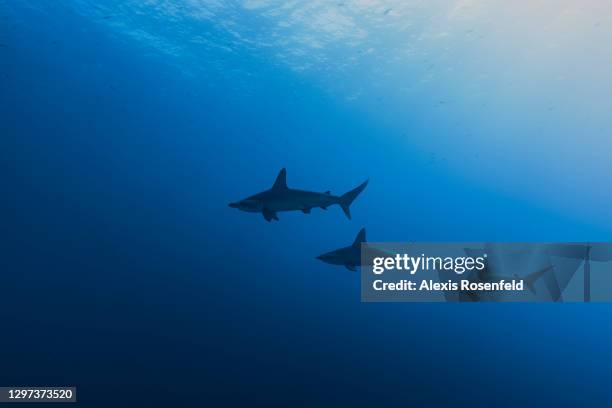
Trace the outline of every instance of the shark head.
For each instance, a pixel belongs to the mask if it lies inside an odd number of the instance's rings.
[[[249,212],[258,212],[262,211],[263,206],[262,201],[257,199],[252,198],[247,198],[233,203],[229,203],[229,207],[238,209],[242,211]]]
[[[340,253],[336,251],[332,251],[332,252],[325,253],[316,257],[316,259],[317,259],[329,264],[342,265],[345,263],[344,258]]]

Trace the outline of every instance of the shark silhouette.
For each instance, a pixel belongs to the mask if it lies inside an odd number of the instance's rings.
[[[543,276],[546,283],[546,277],[550,276],[554,277],[554,273],[548,273],[549,271],[553,271],[555,268],[549,258],[542,268],[531,272],[524,276],[520,276],[516,273],[510,274],[499,272],[497,267],[488,262],[485,268],[476,272],[478,280],[482,282],[497,281],[503,279],[507,280],[518,279],[522,279],[527,288],[533,293],[536,294],[535,284]],[[470,248],[465,248],[466,254],[470,256],[483,256],[483,250],[472,249]],[[502,253],[517,255],[526,254],[530,253],[524,249],[516,249],[518,250],[507,251]]]
[[[345,247],[325,253],[315,258],[326,263],[345,266],[349,271],[356,271],[356,267],[361,265],[361,244],[366,242],[366,231],[363,227],[359,232],[350,246]]]
[[[555,269],[552,264],[534,272],[532,272],[522,277],[517,274],[509,275],[503,275],[491,274],[487,268],[482,271],[477,272],[478,280],[480,282],[497,282],[501,280],[510,281],[514,279],[522,279],[525,285],[531,293],[536,294],[535,283],[549,271]],[[493,300],[495,296],[484,296],[487,294],[483,294],[476,291],[468,290],[459,290],[459,301],[464,302],[475,302],[487,300]]]
[[[277,212],[286,211],[301,211],[306,214],[310,213],[312,208],[321,208],[325,210],[330,206],[336,204],[340,206],[348,218],[351,219],[350,206],[355,199],[365,188],[368,182],[367,180],[354,189],[340,196],[332,195],[329,191],[322,193],[288,188],[286,181],[286,170],[284,167],[279,173],[272,187],[267,190],[244,199],[240,201],[229,204],[229,207],[238,209],[247,212],[261,212],[266,221],[278,220]]]
[[[364,266],[362,259],[362,244],[367,243],[366,238],[366,229],[362,228],[359,232],[350,246],[345,247],[325,253],[315,258],[329,264],[345,266],[349,271],[356,271],[356,266]],[[368,245],[366,251],[364,254],[365,265],[372,265],[373,258],[380,257],[388,257],[390,254],[384,251]]]
[[[536,294],[535,283],[544,275],[549,271],[554,269],[554,265],[548,265],[548,266],[523,276],[516,274],[508,275],[496,274],[495,272],[491,273],[491,272],[487,267],[483,270],[478,272],[479,281],[486,282],[498,281],[503,279],[508,281],[514,279],[522,279],[527,288],[533,293]]]

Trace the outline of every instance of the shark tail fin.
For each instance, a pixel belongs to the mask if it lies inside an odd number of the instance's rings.
[[[365,228],[362,228],[357,235],[352,245],[355,247],[360,247],[361,243],[367,242],[366,241],[366,232]]]
[[[357,187],[339,197],[339,204],[344,212],[348,219],[351,219],[350,206],[359,194],[364,190],[368,183],[368,179]]]

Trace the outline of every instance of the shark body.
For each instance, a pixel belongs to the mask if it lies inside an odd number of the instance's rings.
[[[368,182],[367,180],[354,189],[340,196],[333,195],[328,191],[323,193],[289,188],[286,182],[286,170],[284,167],[279,173],[272,187],[267,190],[251,196],[237,202],[231,203],[228,206],[247,212],[261,213],[266,221],[279,220],[277,213],[285,211],[301,211],[306,214],[310,213],[312,208],[321,208],[325,210],[332,205],[339,205],[343,210],[347,217],[351,220],[350,206],[353,201],[365,188]]]
[[[545,274],[549,271],[554,269],[554,266],[550,265],[543,268],[523,276],[516,274],[511,275],[513,276],[504,275],[490,274],[486,273],[487,269],[484,269],[485,273],[478,273],[479,277],[482,282],[497,282],[501,280],[509,281],[515,279],[521,280],[522,279],[526,287],[534,294],[536,294],[535,283]]]
[[[315,258],[329,264],[340,265],[351,271],[356,271],[357,266],[363,266],[361,253],[362,249],[362,244],[366,243],[366,232],[365,228],[362,228],[357,235],[351,245],[334,250],[323,254]],[[366,254],[367,258],[366,262],[371,266],[371,259],[375,257],[387,257],[389,254],[374,248],[369,247]]]
[[[317,257],[317,259],[329,264],[345,266],[349,271],[356,271],[356,267],[361,265],[361,243],[366,242],[366,232],[365,228],[362,228],[357,235],[353,243],[349,246],[337,249],[323,254]]]
[[[477,273],[479,283],[480,282],[498,282],[502,280],[508,281],[515,280],[522,280],[529,291],[535,295],[536,294],[535,283],[549,271],[554,269],[554,266],[550,265],[521,277],[517,274],[509,275],[504,275],[490,274],[487,268]],[[465,290],[461,290],[459,293],[459,301],[478,301],[487,300],[484,294],[475,291]],[[492,300],[494,297],[490,296]]]

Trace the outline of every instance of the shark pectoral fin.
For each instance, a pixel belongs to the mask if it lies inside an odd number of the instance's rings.
[[[303,208],[301,211],[306,214],[310,214],[311,212],[311,208]]]
[[[345,267],[350,271],[355,272],[356,270],[356,266],[352,264],[346,264]]]
[[[272,211],[266,208],[265,207],[262,211],[262,214],[266,221],[270,222],[272,219],[277,220],[279,220],[275,212]]]

